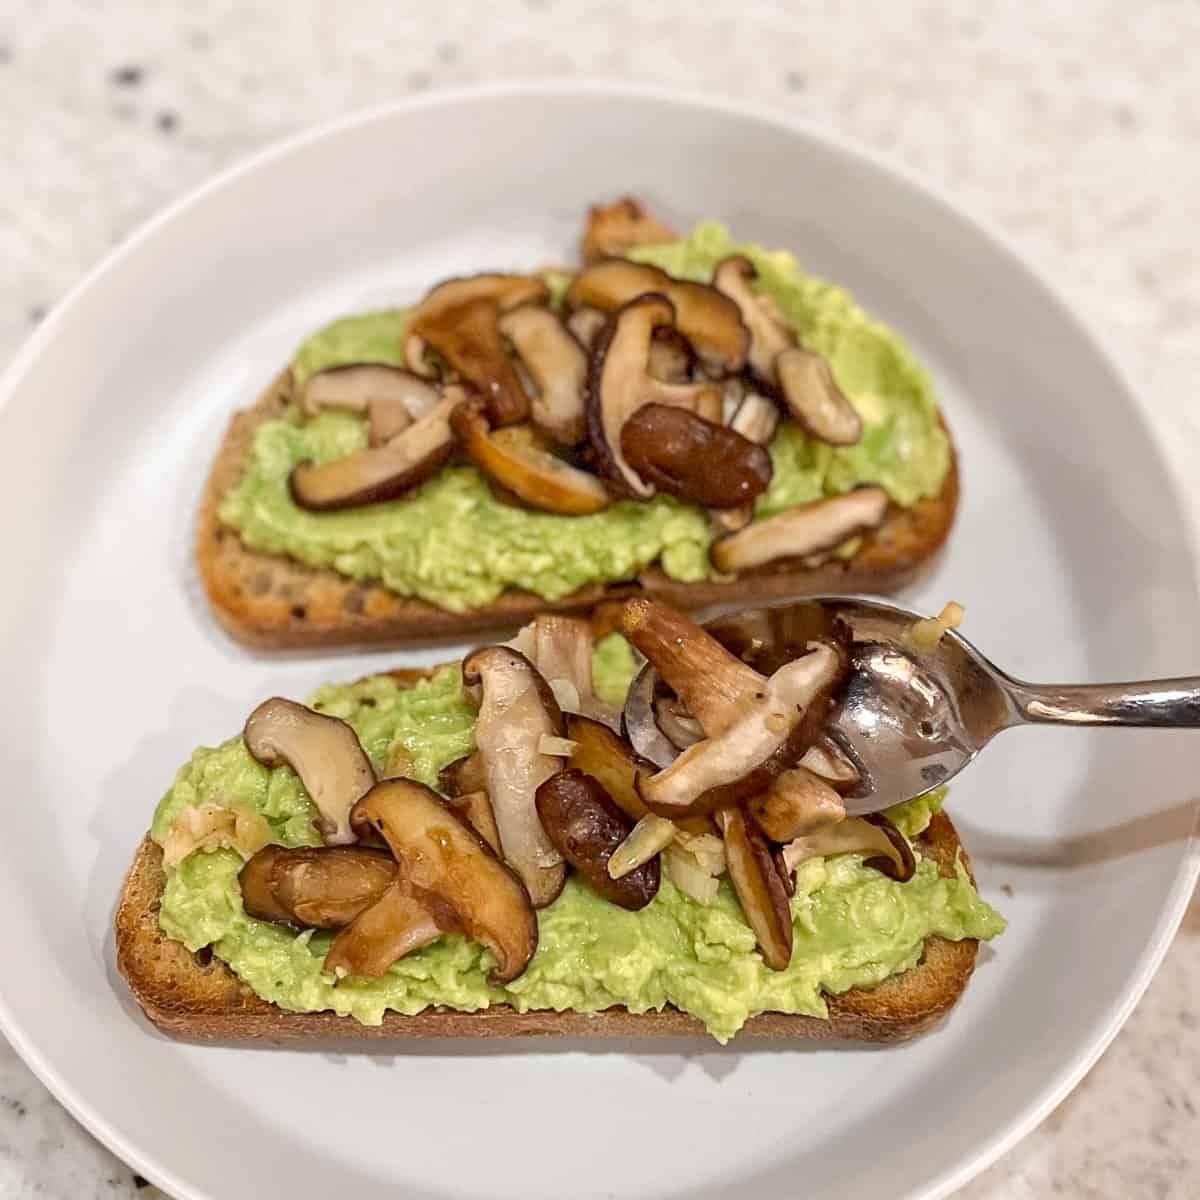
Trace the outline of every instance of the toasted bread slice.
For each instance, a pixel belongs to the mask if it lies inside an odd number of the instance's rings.
[[[782,563],[744,574],[729,582],[682,583],[651,567],[634,583],[587,586],[554,603],[527,592],[510,590],[486,607],[463,613],[451,612],[420,600],[402,597],[380,584],[363,584],[329,569],[311,568],[293,560],[249,550],[234,531],[217,518],[221,500],[241,479],[257,426],[281,413],[288,401],[291,375],[285,370],[251,408],[235,414],[217,454],[202,498],[196,552],[199,571],[214,612],[228,631],[244,644],[265,648],[312,647],[446,637],[475,631],[516,627],[542,612],[586,612],[601,601],[646,591],[685,611],[734,600],[743,605],[823,592],[890,593],[912,582],[930,563],[949,535],[957,507],[959,486],[956,455],[939,494],[908,509],[892,507],[884,524],[867,536],[853,558],[810,567]]]
[[[596,1014],[543,1011],[519,1013],[504,1005],[472,1013],[434,1007],[412,1017],[388,1012],[381,1026],[366,1026],[331,1012],[290,1013],[260,998],[216,958],[195,955],[160,930],[159,909],[165,882],[161,850],[147,835],[138,849],[121,893],[115,920],[116,964],[146,1016],[163,1032],[187,1039],[217,1041],[362,1038],[575,1036],[648,1037],[700,1035],[705,1031],[700,1021],[673,1008],[637,1015],[619,1007]],[[952,942],[938,937],[928,939],[921,963],[871,989],[856,989],[828,998],[829,1019],[766,1012],[750,1019],[738,1035],[887,1042],[905,1040],[927,1030],[946,1014],[964,990],[976,964],[977,941]],[[949,817],[938,813],[918,843],[924,854],[935,858],[943,874],[952,875],[956,854],[971,869]],[[404,682],[415,682],[423,672],[401,671],[393,673]]]

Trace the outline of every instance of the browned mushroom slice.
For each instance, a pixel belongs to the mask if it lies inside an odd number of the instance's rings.
[[[746,809],[770,839],[777,842],[786,842],[842,820],[846,814],[840,795],[825,781],[803,767],[797,766],[778,776],[766,791],[747,802]]]
[[[723,734],[706,738],[681,753],[671,765],[647,779],[638,779],[640,795],[650,810],[664,816],[700,814],[736,804],[766,790],[777,776],[795,764],[824,724],[834,690],[843,681],[847,668],[845,653],[838,647],[823,643],[814,645],[806,655],[784,666],[763,682],[759,696]]]
[[[717,819],[724,837],[727,871],[748,923],[755,934],[765,964],[772,970],[784,970],[790,962],[793,945],[793,927],[787,893],[763,836],[752,820],[741,809],[729,809],[718,814]]]
[[[455,443],[449,420],[454,408],[462,401],[464,394],[458,387],[448,387],[434,407],[386,444],[320,465],[301,463],[292,472],[289,483],[292,496],[298,506],[313,511],[328,511],[381,502],[398,498],[433,476],[450,458]]]
[[[488,845],[497,855],[501,854],[501,844],[493,808],[486,790],[477,790],[446,798],[446,805],[469,825]]]
[[[907,841],[891,821],[882,814],[871,814],[863,817],[851,817],[790,841],[783,849],[783,859],[787,872],[794,873],[798,865],[809,858],[842,853],[859,853],[864,855],[864,864],[902,883],[911,878],[915,870],[915,857]]]
[[[246,914],[263,920],[286,923],[305,928],[341,929],[380,898],[396,877],[396,863],[388,853],[359,846],[302,847],[290,849],[271,844],[253,856],[238,874]]]
[[[502,316],[499,325],[501,333],[511,341],[515,351],[535,385],[536,393],[531,400],[531,415],[534,426],[560,445],[574,446],[586,437],[584,401],[588,366],[587,353],[556,314],[543,307],[524,305]]]
[[[745,571],[784,559],[804,558],[822,551],[832,550],[846,541],[881,525],[887,514],[889,501],[886,491],[876,486],[866,486],[838,496],[798,506],[747,526],[714,542],[710,553],[714,567],[723,572]]]
[[[624,197],[610,204],[593,206],[589,209],[587,225],[581,243],[582,256],[585,262],[622,254],[637,246],[662,244],[674,241],[677,236],[672,230],[649,215],[639,202],[631,197]]]
[[[565,766],[562,759],[540,752],[541,737],[565,735],[564,720],[549,686],[524,655],[506,646],[491,646],[474,651],[463,662],[463,683],[481,701],[474,734],[505,857],[523,881],[536,908],[546,906],[559,894],[565,881],[564,861],[539,822],[535,798],[538,787]]]
[[[490,850],[485,842],[444,805],[435,792],[414,780],[395,780],[377,784],[355,807],[353,818],[356,827],[368,825],[384,838],[399,864],[399,886],[428,911],[442,928],[453,922],[470,938],[492,950],[497,962],[489,977],[494,984],[507,983],[522,973],[537,947],[538,925],[529,896],[518,877]]]
[[[404,346],[404,358],[408,369],[418,376],[427,380],[438,380],[441,375],[438,365],[432,358],[428,345],[424,338],[410,332],[405,335]]]
[[[590,356],[609,319],[609,315],[600,309],[587,306],[582,306],[569,313],[566,319],[567,328]]]
[[[610,902],[632,911],[645,907],[657,893],[660,881],[659,863],[656,857],[617,878],[609,873],[610,859],[634,827],[598,780],[577,769],[569,769],[554,776],[540,786],[536,794],[537,811],[548,835],[563,856],[598,894]]]
[[[585,304],[611,313],[648,292],[668,297],[677,312],[676,326],[706,366],[722,374],[735,373],[745,365],[750,338],[734,302],[709,285],[675,279],[659,268],[622,259],[607,259],[584,269],[573,280],[566,293],[566,303],[571,309]]]
[[[766,446],[770,443],[778,427],[780,416],[778,408],[772,400],[756,392],[747,392],[741,400],[729,423],[730,428],[758,446]],[[719,533],[733,532],[749,524],[753,517],[753,505],[748,504],[726,509],[716,509],[711,514],[714,526]]]
[[[410,371],[381,364],[364,363],[337,367],[314,373],[306,382],[300,396],[300,408],[309,417],[324,409],[343,409],[364,413],[368,416],[370,445],[377,446],[386,443],[431,409],[439,399],[439,393],[431,384]]]
[[[744,256],[736,255],[722,260],[714,270],[713,285],[736,303],[743,322],[750,331],[749,365],[756,376],[768,385],[777,385],[776,362],[779,355],[796,344],[792,330],[766,310],[750,287],[750,283],[758,274],[752,262]]]
[[[452,797],[461,796],[477,791],[486,791],[487,781],[483,766],[482,758],[477,750],[472,753],[455,760],[442,769],[439,774],[438,785],[443,792]]]
[[[363,911],[335,937],[326,954],[323,967],[324,972],[339,979],[349,976],[380,977],[399,959],[437,940],[445,932],[456,927],[454,921],[436,919],[429,909],[411,894],[402,882],[393,882],[376,902]]]
[[[727,508],[750,502],[768,488],[773,471],[770,453],[726,426],[713,423],[684,409],[651,403],[635,411],[624,424],[620,433],[622,456],[640,479],[667,493],[694,504],[715,508]]]
[[[648,375],[667,383],[685,383],[690,380],[695,356],[688,342],[678,330],[668,327],[657,329],[651,341],[647,365]]]
[[[592,666],[595,638],[589,621],[558,614],[540,614],[520,631],[510,645],[526,655],[551,688],[562,712],[582,714],[603,722],[613,728],[619,727],[620,710],[600,699],[595,693]]]
[[[647,771],[647,764],[641,763],[627,743],[610,728],[600,722],[578,714],[570,714],[567,718],[567,737],[576,744],[568,765],[597,780],[630,821],[635,823],[648,813],[637,791],[636,778],[639,770]]]
[[[835,640],[811,642],[807,654],[783,664],[768,678],[737,658],[708,632],[668,606],[640,596],[623,603],[618,626],[677,694],[706,735],[655,775],[637,779],[639,794],[652,812],[671,817],[727,806],[766,790],[772,780],[794,764],[819,733],[826,718],[831,698],[849,670],[845,647]],[[630,727],[631,741],[639,746],[642,734]],[[625,719],[630,722],[632,712],[627,704]]]
[[[792,416],[815,438],[833,445],[853,445],[862,438],[862,420],[854,406],[837,385],[828,362],[817,354],[794,346],[777,357],[775,364],[780,392]]]
[[[668,605],[642,596],[622,602],[616,627],[648,659],[664,682],[678,695],[687,711],[697,720],[707,737],[717,736],[729,730],[749,707],[763,698],[765,680],[762,675],[733,654],[697,623]]]
[[[596,476],[572,466],[553,454],[544,440],[526,425],[491,431],[480,400],[466,400],[456,408],[450,418],[451,428],[479,470],[525,505],[545,511],[574,515],[582,515],[599,511],[612,502],[609,493]]]
[[[249,716],[242,734],[249,753],[263,765],[272,768],[285,763],[295,771],[319,811],[318,826],[328,845],[348,844],[356,840],[348,818],[353,805],[376,782],[373,769],[353,729],[346,722],[278,697],[265,701]]]
[[[455,372],[475,387],[485,399],[492,422],[500,426],[528,419],[529,401],[505,349],[498,322],[502,313],[524,304],[544,302],[549,294],[543,281],[532,277],[494,274],[483,274],[465,278],[448,280],[433,289],[412,314],[408,327],[409,335],[421,339],[438,352]]]
[[[672,305],[664,296],[654,294],[635,298],[617,312],[603,334],[593,355],[587,410],[589,438],[603,473],[631,495],[645,500],[654,494],[654,486],[641,479],[626,461],[621,446],[621,432],[629,418],[641,407],[654,404],[711,412],[720,404],[720,389],[712,384],[672,384],[654,378],[647,372],[651,343],[656,329],[670,327],[675,317]]]

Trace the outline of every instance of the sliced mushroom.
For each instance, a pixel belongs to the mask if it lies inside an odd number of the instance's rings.
[[[449,422],[451,414],[465,396],[461,389],[448,386],[434,407],[386,444],[319,465],[300,463],[292,472],[288,483],[296,505],[311,511],[328,511],[381,502],[398,498],[433,476],[450,458],[455,442]]]
[[[254,918],[306,928],[339,929],[344,927],[379,899],[396,878],[396,862],[387,852],[358,846],[302,847],[289,849],[272,844],[257,852],[238,874],[245,911]]]
[[[773,401],[757,392],[746,392],[730,422],[730,427],[747,439],[759,445],[768,445],[773,438],[778,428],[780,417],[779,410]]]
[[[835,742],[828,735],[817,739],[801,758],[798,765],[803,767],[822,778],[841,793],[849,792],[858,784],[860,777],[858,769]]]
[[[880,526],[887,515],[889,500],[886,491],[876,486],[865,486],[838,496],[798,506],[747,526],[714,542],[711,551],[712,564],[721,572],[735,572],[756,568],[784,559],[804,558],[822,551],[832,550],[849,539]]]
[[[624,197],[610,204],[590,207],[581,246],[582,254],[585,262],[622,254],[637,246],[662,244],[674,241],[677,235],[668,227],[651,217],[637,200],[630,197]]]
[[[481,702],[474,734],[505,857],[523,881],[536,908],[544,907],[558,895],[566,881],[562,855],[550,841],[538,818],[535,798],[538,787],[564,767],[563,760],[540,752],[539,743],[542,735],[565,736],[563,716],[548,685],[525,656],[507,646],[489,646],[473,652],[463,662],[463,683]]]
[[[263,702],[249,717],[242,733],[249,753],[262,765],[272,768],[285,763],[295,771],[320,813],[317,825],[327,845],[343,845],[356,841],[348,816],[355,803],[376,783],[374,771],[352,727],[343,721],[278,697]]]
[[[440,928],[446,926],[449,913],[468,938],[492,950],[497,962],[488,979],[495,984],[507,983],[523,972],[537,946],[538,924],[529,896],[518,877],[489,849],[486,843],[445,806],[434,791],[416,781],[398,780],[380,783],[357,803],[353,817],[356,827],[369,826],[384,838],[398,863],[400,885],[432,914]]]
[[[337,367],[318,372],[309,377],[302,390],[299,403],[302,412],[311,416],[323,409],[342,409],[364,413],[368,416],[370,445],[377,446],[385,444],[432,408],[439,398],[439,392],[430,383],[410,371],[381,364],[364,363]]]
[[[486,790],[477,790],[446,798],[446,805],[469,825],[488,845],[497,855],[501,855],[501,842],[493,808]]]
[[[577,713],[594,718],[614,728],[619,727],[620,711],[602,700],[595,694],[592,667],[595,638],[589,621],[557,614],[540,614],[520,632],[510,645],[527,656],[549,685],[563,713]]]
[[[667,383],[685,383],[689,381],[695,361],[695,355],[686,339],[677,329],[666,327],[656,330],[651,342],[647,363],[647,372],[653,377]],[[702,415],[712,418],[707,412]]]
[[[723,259],[714,270],[712,285],[735,302],[743,322],[750,332],[749,366],[756,376],[771,387],[777,384],[776,361],[779,355],[795,345],[794,335],[786,324],[778,320],[759,303],[759,297],[750,289],[750,282],[757,277],[757,270],[746,256],[736,255]]]
[[[576,769],[569,769],[552,777],[540,786],[536,796],[537,810],[545,830],[561,854],[604,899],[632,911],[645,907],[658,891],[660,880],[659,864],[655,856],[619,876],[610,870],[612,857],[631,832],[633,825],[596,779]]]
[[[712,412],[714,403],[720,408],[720,390],[713,384],[670,384],[654,378],[648,373],[649,350],[655,330],[672,325],[675,309],[665,297],[654,294],[638,297],[620,309],[605,330],[593,356],[588,401],[588,428],[590,441],[604,474],[635,497],[646,499],[654,494],[654,487],[642,479],[625,460],[620,436],[626,423],[639,408],[653,404]]]
[[[864,855],[864,865],[871,867],[900,882],[909,880],[915,871],[915,857],[907,841],[891,821],[881,813],[860,817],[851,817],[790,841],[783,849],[783,860],[787,871],[793,874],[799,864],[810,858],[842,853],[859,853]]]
[[[633,823],[640,821],[648,812],[638,793],[635,781],[638,773],[649,769],[646,764],[640,762],[628,744],[605,724],[577,713],[567,716],[567,735],[576,745],[568,764],[570,768],[579,770],[598,781],[610,797]]]
[[[718,813],[717,819],[723,833],[728,874],[748,922],[755,935],[765,963],[771,970],[784,970],[790,962],[793,946],[793,926],[786,890],[761,832],[741,809],[730,809]]]
[[[339,979],[349,976],[380,977],[399,959],[430,944],[458,925],[449,912],[443,912],[441,919],[436,918],[426,905],[412,895],[404,881],[392,883],[372,905],[364,910],[334,938],[326,954],[323,966],[324,972]]]
[[[805,656],[781,668],[765,681],[759,698],[731,728],[721,735],[708,737],[681,753],[672,765],[648,779],[638,780],[641,797],[651,811],[667,816],[709,812],[735,804],[766,789],[777,776],[795,764],[827,718],[830,698],[847,671],[844,654],[830,644],[815,644]]]
[[[777,431],[780,418],[779,410],[772,400],[756,392],[747,392],[729,422],[730,428],[751,442],[761,446],[768,446]],[[748,504],[726,509],[716,509],[711,514],[714,526],[721,533],[733,532],[749,524],[753,517],[753,504]]]
[[[617,629],[647,658],[662,679],[677,695],[708,737],[718,736],[732,728],[744,711],[764,697],[763,676],[732,653],[697,623],[668,605],[642,596],[623,601],[617,619]],[[638,749],[640,740],[631,724],[629,731],[634,748]]]
[[[669,607],[641,597],[624,603],[620,628],[678,694],[707,735],[654,775],[637,779],[638,791],[649,810],[668,817],[708,812],[737,803],[765,790],[777,776],[793,765],[818,734],[827,717],[831,698],[849,670],[845,648],[836,641],[812,642],[804,656],[788,662],[766,678],[730,653],[709,633]],[[640,734],[629,728],[634,746],[640,745]]]
[[[634,411],[620,430],[621,455],[639,478],[657,489],[694,504],[715,508],[728,508],[750,502],[768,487],[772,474],[772,458],[764,447],[756,445],[728,427],[713,423],[685,409],[650,403]]]
[[[654,701],[655,722],[672,744],[679,750],[685,749],[699,741],[703,740],[704,732],[698,721],[689,712],[678,698],[660,697]]]
[[[438,380],[441,375],[438,365],[430,356],[429,347],[425,339],[410,332],[406,336],[404,342],[404,356],[407,367],[415,374],[427,380]]]
[[[515,351],[535,385],[536,393],[531,399],[531,415],[534,426],[560,445],[573,446],[586,437],[584,397],[587,380],[588,360],[584,349],[555,313],[544,307],[525,305],[503,315],[499,323],[500,332],[512,342]]]
[[[842,820],[846,814],[840,795],[824,780],[800,765],[778,775],[766,791],[747,802],[746,810],[756,821],[767,837],[776,842],[786,842]]]
[[[609,319],[609,315],[600,309],[589,306],[581,306],[570,312],[566,319],[567,328],[590,356]]]
[[[862,420],[854,406],[837,385],[828,362],[818,354],[794,346],[778,356],[775,363],[780,392],[791,414],[811,436],[833,445],[842,446],[856,444],[862,437]]]
[[[529,402],[506,351],[498,324],[501,314],[524,304],[544,302],[549,294],[543,281],[532,277],[482,273],[472,277],[449,280],[432,289],[411,316],[408,327],[409,335],[418,337],[444,357],[452,369],[482,394],[494,425],[516,424],[529,417]]]
[[[492,431],[485,415],[483,402],[472,398],[461,403],[450,416],[451,428],[479,470],[525,505],[544,511],[575,515],[598,512],[611,502],[611,496],[596,476],[572,466],[553,454],[544,439],[528,426],[515,426]]]
[[[439,774],[438,785],[443,792],[452,797],[462,796],[477,791],[486,791],[487,779],[484,769],[482,757],[477,750],[470,754],[455,760],[442,769]]]
[[[586,268],[575,277],[565,295],[567,306],[573,309],[582,305],[598,308],[610,313],[649,293],[657,293],[669,299],[678,315],[675,324],[705,365],[721,374],[736,373],[745,365],[750,337],[734,302],[709,285],[675,279],[659,268],[622,259],[607,259]]]

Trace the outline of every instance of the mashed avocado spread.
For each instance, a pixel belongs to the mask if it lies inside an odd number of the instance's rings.
[[[320,973],[330,933],[296,933],[246,916],[236,878],[243,861],[234,851],[195,852],[169,871],[159,919],[164,932],[194,950],[208,945],[260,996],[292,1011],[332,1010],[377,1025],[388,1008],[411,1015],[434,1003],[470,1012],[500,1002],[519,1010],[545,1009],[595,1012],[619,1004],[637,1013],[671,1004],[699,1018],[722,1043],[734,1035],[749,1016],[764,1010],[827,1016],[823,995],[877,983],[918,963],[927,936],[990,938],[1003,931],[1005,922],[979,896],[960,864],[953,879],[940,877],[933,861],[922,860],[912,880],[901,885],[864,866],[858,854],[811,860],[799,867],[792,909],[796,937],[791,964],[782,973],[766,969],[727,881],[708,907],[688,898],[664,877],[658,896],[644,909],[632,913],[605,902],[574,875],[559,898],[539,913],[539,948],[525,973],[502,989],[488,984],[491,953],[453,933],[397,962],[380,980],[350,977],[334,984]],[[447,667],[409,690],[385,676],[317,691],[313,706],[350,722],[378,771],[398,741],[412,754],[415,776],[434,786],[439,768],[473,749],[474,705],[463,695],[458,667]],[[184,806],[213,803],[249,809],[265,817],[277,842],[287,846],[320,844],[312,824],[316,809],[290,768],[266,769],[251,757],[239,735],[216,748],[198,749],[155,811],[151,835],[161,843]],[[634,662],[623,641],[614,637],[596,648],[597,691],[613,701],[622,699]],[[909,838],[922,831],[941,801],[927,798],[892,811],[893,819]]]
[[[673,579],[697,582],[713,573],[707,556],[712,535],[705,512],[662,495],[647,502],[621,501],[592,516],[568,516],[524,510],[499,502],[474,467],[448,467],[404,499],[340,512],[308,513],[292,503],[286,480],[300,461],[326,462],[366,447],[365,421],[357,415],[329,411],[305,423],[291,410],[259,427],[244,476],[221,504],[220,517],[254,550],[281,554],[361,580],[380,580],[398,594],[415,596],[453,611],[485,606],[509,588],[521,588],[553,601],[588,583],[627,580],[655,561]],[[747,254],[760,271],[756,287],[771,296],[793,324],[802,344],[827,358],[841,387],[862,414],[865,434],[858,445],[836,449],[808,438],[792,423],[783,424],[771,447],[774,480],[755,505],[757,518],[865,483],[878,483],[903,507],[938,493],[951,461],[948,440],[939,425],[931,381],[895,333],[870,318],[845,291],[802,272],[789,254],[733,242],[720,224],[704,223],[679,242],[636,250],[631,257],[655,263],[676,276],[707,281],[718,260],[732,253]],[[404,310],[387,310],[339,320],[311,337],[299,350],[291,366],[297,387],[316,371],[361,360],[401,365]]]

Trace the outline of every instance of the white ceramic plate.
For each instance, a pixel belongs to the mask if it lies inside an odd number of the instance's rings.
[[[70,1111],[140,1171],[181,1197],[478,1196],[705,1195],[942,1196],[1000,1153],[1063,1097],[1120,1026],[1152,974],[1180,917],[1198,865],[1189,848],[1195,755],[1185,735],[1044,731],[1007,734],[954,789],[954,810],[984,891],[1012,920],[944,1029],[910,1046],[879,1051],[780,1044],[422,1043],[364,1053],[180,1046],[156,1034],[135,1009],[114,970],[110,920],[125,868],[156,801],[194,745],[224,739],[259,699],[435,653],[255,657],[224,638],[203,605],[189,550],[200,483],[230,412],[248,403],[308,330],[337,314],[411,298],[436,278],[488,265],[524,268],[569,256],[587,204],[634,191],[674,223],[717,215],[740,235],[793,249],[808,268],[844,284],[909,338],[933,371],[961,449],[965,500],[949,553],[914,600],[932,608],[951,596],[966,603],[968,634],[1014,672],[1064,680],[1174,673],[1200,668],[1193,561],[1179,505],[1130,391],[1064,306],[995,238],[897,171],[816,133],[688,98],[621,88],[554,86],[448,95],[366,114],[269,151],[169,210],[100,267],[38,331],[0,387],[0,523],[5,565],[0,597],[5,830],[0,840],[0,910],[5,913],[4,1030]]]

